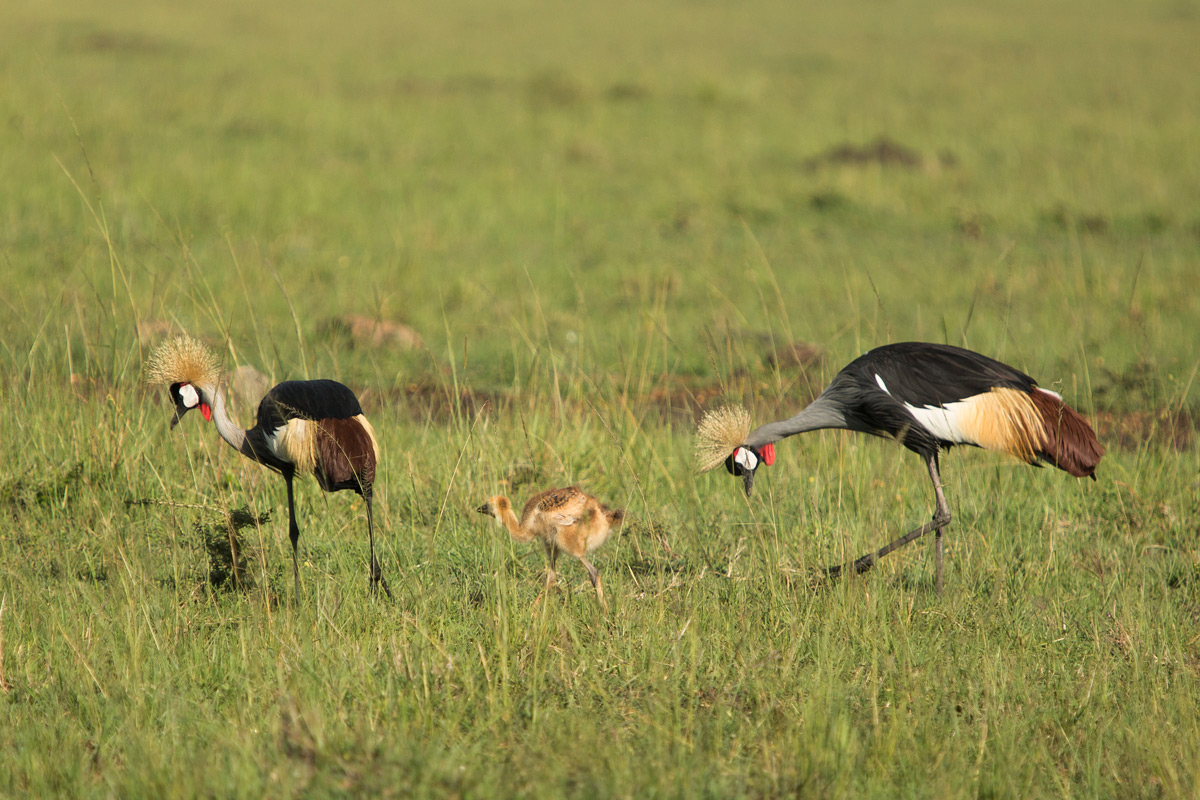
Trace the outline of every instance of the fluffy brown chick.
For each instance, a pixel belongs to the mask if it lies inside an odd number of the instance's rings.
[[[499,495],[490,498],[476,510],[490,516],[506,528],[515,540],[522,542],[540,539],[547,552],[549,563],[546,585],[551,586],[556,580],[555,564],[559,551],[565,552],[579,559],[587,571],[601,604],[606,607],[601,579],[597,570],[586,557],[607,540],[611,532],[623,522],[625,511],[618,509],[609,509],[596,498],[573,486],[546,490],[531,497],[526,503],[519,520],[509,499]]]

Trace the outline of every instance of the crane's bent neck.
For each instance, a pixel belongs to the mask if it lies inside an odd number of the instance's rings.
[[[509,532],[512,538],[520,542],[527,542],[536,537],[534,533],[522,527],[517,518],[514,511],[510,505],[507,505],[498,511],[497,519]]]
[[[220,388],[214,385],[200,387],[204,396],[210,403],[212,411],[213,420],[221,437],[234,449],[240,453],[254,458],[254,454],[246,449],[246,431],[229,418],[224,393]]]
[[[752,431],[747,437],[745,444],[757,448],[793,435],[814,430],[847,428],[847,420],[836,403],[823,393],[807,407],[791,418],[766,424]]]

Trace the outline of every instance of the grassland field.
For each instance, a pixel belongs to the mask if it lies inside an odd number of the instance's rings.
[[[1200,5],[1192,0],[794,3],[778,0],[625,2],[280,3],[5,0],[0,18],[0,797],[1200,797],[1200,398]],[[1108,450],[1094,483],[967,448],[942,459],[950,506],[945,593],[935,594],[930,541],[909,545],[863,577],[815,589],[814,570],[863,553],[928,518],[934,503],[918,459],[889,442],[830,432],[785,441],[749,500],[725,473],[694,474],[690,439],[699,410],[738,401],[762,421],[792,415],[849,359],[880,343],[909,339],[966,345],[1029,372],[1089,417]],[[230,451],[195,414],[172,432],[166,392],[143,381],[149,348],[179,330],[207,340],[230,368],[250,364],[272,379],[334,377],[358,391],[384,451],[376,493],[379,549],[395,602],[367,596],[365,511],[358,498],[299,484],[302,596],[293,592],[283,481]],[[625,531],[596,554],[611,608],[601,609],[580,565],[560,562],[560,587],[541,598],[544,555],[516,544],[474,510],[486,497],[572,483],[629,512]],[[356,336],[350,315],[416,331],[414,346]]]

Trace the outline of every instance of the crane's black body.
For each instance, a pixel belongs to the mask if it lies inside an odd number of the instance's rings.
[[[929,430],[915,418],[910,408],[941,408],[1003,387],[1029,393],[1038,386],[1031,377],[1005,364],[977,353],[953,346],[907,342],[879,347],[852,361],[838,373],[823,393],[840,406],[849,430],[897,439],[908,449],[926,458],[963,442],[948,440]],[[887,389],[881,387],[880,378]]]
[[[911,342],[886,345],[867,352],[844,367],[813,403],[791,419],[765,424],[751,432],[725,463],[730,472],[743,477],[747,494],[752,490],[754,472],[760,462],[774,463],[774,441],[810,430],[838,428],[894,439],[923,458],[933,482],[937,507],[932,521],[849,565],[857,572],[865,572],[887,553],[931,531],[936,531],[937,588],[942,589],[942,529],[950,523],[951,515],[942,490],[939,468],[939,453],[960,443],[1007,451],[1029,463],[1047,462],[1078,477],[1093,477],[1103,451],[1089,425],[1054,393],[1039,388],[1032,377],[1003,363],[965,349],[945,345]],[[844,570],[839,564],[828,571],[836,576]]]
[[[352,390],[340,382],[326,379],[285,381],[278,384],[263,397],[258,407],[256,428],[277,429],[289,420],[297,418],[314,421],[329,418],[350,418],[363,413],[360,403]]]

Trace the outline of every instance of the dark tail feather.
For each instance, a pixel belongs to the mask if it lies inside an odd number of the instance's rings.
[[[1031,393],[1031,397],[1043,421],[1044,441],[1039,456],[1075,477],[1095,477],[1094,472],[1105,451],[1087,421],[1057,397],[1036,387]]]

